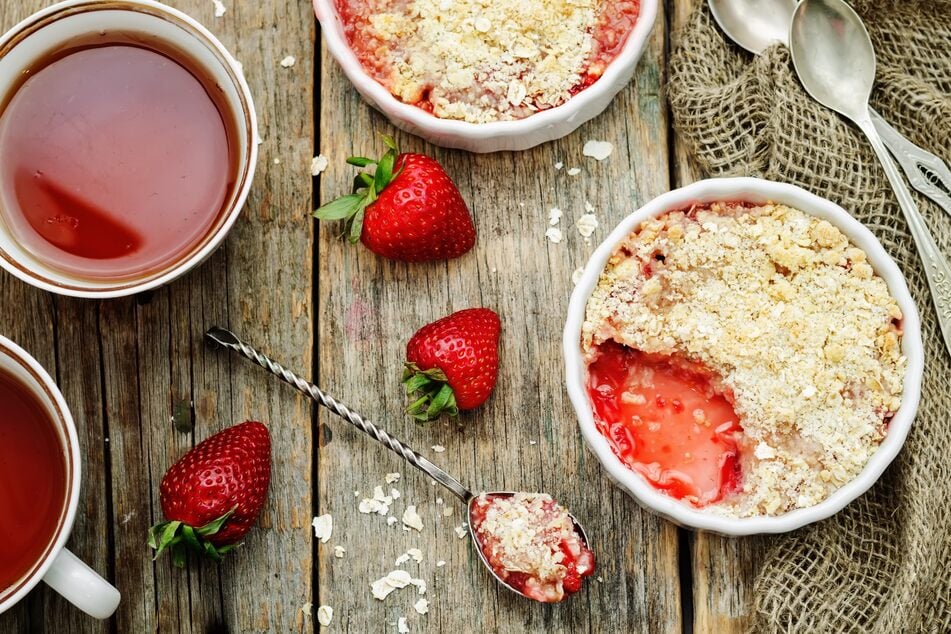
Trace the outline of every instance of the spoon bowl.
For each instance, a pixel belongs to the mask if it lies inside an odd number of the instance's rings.
[[[481,561],[497,581],[520,596],[533,600],[518,589],[511,585],[498,574],[486,556],[479,538],[474,527],[473,515],[474,505],[480,496],[474,494],[467,503],[467,523],[469,533]],[[572,513],[568,512],[576,532],[586,547],[590,548],[590,543],[583,527]],[[484,492],[487,497],[511,497],[518,493],[512,491]]]
[[[842,1],[804,0],[795,11],[790,34],[790,50],[796,70],[806,91],[820,103],[856,121],[869,118],[868,102],[874,85],[876,61],[870,37],[861,19],[849,5]]]
[[[738,45],[755,55],[760,53],[775,43],[787,43],[789,28],[798,0],[708,0],[708,5],[715,20],[727,36]]]

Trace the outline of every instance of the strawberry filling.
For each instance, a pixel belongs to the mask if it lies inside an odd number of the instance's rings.
[[[588,392],[594,408],[596,424],[618,457],[630,468],[639,473],[653,486],[671,496],[701,507],[720,501],[738,490],[741,478],[738,440],[742,433],[741,425],[731,403],[731,393],[715,388],[715,376],[700,365],[683,359],[649,354],[612,342],[599,345],[595,360],[589,365]]]
[[[525,596],[541,602],[558,602],[581,589],[583,579],[593,574],[595,570],[594,554],[575,529],[573,521],[565,509],[547,495],[518,493],[513,495],[482,495],[473,504],[470,518],[480,549],[493,570],[505,583]]]

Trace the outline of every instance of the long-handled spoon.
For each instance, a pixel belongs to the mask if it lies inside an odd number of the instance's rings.
[[[300,377],[238,338],[232,331],[219,327],[212,327],[205,335],[210,341],[236,352],[264,368],[383,445],[451,491],[467,506],[468,524],[470,535],[482,562],[496,580],[507,588],[526,598],[531,598],[501,578],[487,559],[476,535],[472,519],[474,505],[479,498],[452,476],[400,441],[333,398],[312,383]],[[586,546],[590,546],[584,529],[574,516],[570,515],[576,532]],[[489,498],[513,496],[515,492],[503,491],[486,493]]]
[[[868,102],[875,78],[875,56],[870,38],[859,16],[843,0],[803,0],[794,13],[790,35],[790,48],[794,66],[802,84],[814,99],[851,120],[865,133],[881,163],[897,197],[922,260],[945,344],[951,351],[951,266],[940,252],[896,166],[884,145],[870,117]]]
[[[793,14],[800,0],[707,0],[711,13],[723,32],[734,42],[751,53],[758,55],[771,45],[778,42],[788,46],[789,31]],[[941,158],[911,142],[897,131],[873,109],[868,108],[872,121],[885,144],[899,163],[913,187],[930,198],[951,215],[951,170]]]

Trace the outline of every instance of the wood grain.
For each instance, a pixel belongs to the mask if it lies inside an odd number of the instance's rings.
[[[313,336],[311,311],[313,236],[309,213],[312,185],[308,170],[313,141],[313,57],[315,29],[310,6],[268,0],[248,4],[226,2],[228,13],[216,19],[211,1],[185,0],[170,3],[209,26],[242,64],[254,96],[264,141],[254,187],[243,214],[224,246],[206,263],[181,280],[148,296],[100,303],[61,299],[35,291],[6,275],[0,275],[0,331],[23,345],[57,376],[76,419],[84,456],[84,481],[79,513],[69,546],[120,588],[124,597],[115,618],[102,624],[84,616],[42,585],[28,599],[0,617],[0,631],[241,632],[280,632],[310,630],[299,608],[312,594],[311,504],[311,410],[306,403],[249,366],[203,345],[202,334],[212,324],[227,325],[297,366],[310,367]],[[252,417],[270,425],[275,454],[272,489],[260,527],[224,565],[192,562],[186,571],[173,568],[167,558],[153,563],[145,543],[146,527],[162,518],[156,489],[165,469],[196,442],[229,425]],[[0,0],[0,27],[5,29],[47,3],[36,0]],[[290,53],[298,58],[296,65],[286,70],[277,62]]]
[[[332,605],[339,628],[356,632],[392,630],[398,617],[406,616],[413,631],[520,631],[603,632],[635,630],[669,632],[681,630],[676,528],[643,511],[611,484],[583,444],[564,390],[560,342],[573,271],[582,265],[601,236],[644,201],[668,189],[667,116],[660,85],[664,58],[664,19],[661,15],[634,82],[619,95],[607,112],[568,138],[524,152],[478,155],[436,148],[404,133],[396,135],[404,150],[431,153],[443,164],[469,202],[479,236],[474,251],[449,263],[410,265],[390,262],[340,241],[340,226],[320,226],[318,323],[320,384],[477,489],[549,491],[582,518],[599,553],[602,583],[592,582],[584,596],[552,608],[523,601],[493,583],[467,542],[451,531],[463,521],[463,507],[422,475],[403,467],[397,458],[328,415],[319,414],[323,434],[318,463],[320,513],[333,513],[336,528],[331,542],[319,548],[319,602]],[[404,414],[399,378],[407,340],[422,324],[469,306],[488,306],[500,313],[503,325],[499,389],[486,406],[462,417],[461,424],[414,425]],[[381,148],[376,132],[394,132],[394,128],[360,99],[325,51],[322,58],[319,150],[332,160],[319,185],[322,201],[343,193],[354,173],[342,160],[351,154],[374,155]],[[411,608],[417,597],[405,589],[380,602],[371,598],[369,583],[393,570],[396,557],[412,546],[424,550],[424,562],[407,566],[430,584],[431,613],[420,617]],[[426,526],[421,534],[387,526],[383,517],[360,514],[356,506],[390,470],[404,473],[393,509],[398,518],[407,504],[417,504]],[[615,153],[603,163],[581,156],[582,144],[590,138],[614,142]],[[590,201],[601,224],[588,245],[573,225]],[[555,245],[544,238],[551,206],[563,209],[564,242]],[[348,549],[342,560],[331,555],[335,544]],[[568,176],[567,167],[581,167],[579,176]],[[433,444],[446,446],[445,454],[429,450]],[[440,514],[446,504],[453,510],[449,519]]]

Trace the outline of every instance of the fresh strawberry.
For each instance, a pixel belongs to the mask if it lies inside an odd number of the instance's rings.
[[[346,220],[349,224],[348,233],[351,243],[361,240],[368,249],[386,258],[410,262],[453,259],[469,251],[475,243],[475,229],[467,206],[457,188],[443,169],[434,159],[420,154],[400,154],[393,138],[383,136],[388,149],[378,161],[362,157],[351,157],[346,162],[359,167],[376,166],[374,174],[362,173],[355,178],[353,193],[327,203],[313,213],[320,220]]]
[[[496,384],[498,369],[498,347],[501,325],[498,315],[490,309],[474,308],[456,312],[418,330],[407,344],[407,361],[402,380],[408,394],[414,395],[415,400],[406,411],[420,422],[434,420],[444,413],[455,417],[459,410],[468,410],[479,406],[489,398]]]
[[[217,559],[236,546],[256,522],[263,507],[269,487],[271,466],[271,446],[269,432],[262,423],[250,421],[226,429],[206,439],[187,453],[165,473],[160,488],[162,509],[167,520],[152,527],[149,532],[149,545],[156,550],[156,558],[166,549],[171,549],[174,563],[178,566],[184,565],[186,547]]]

